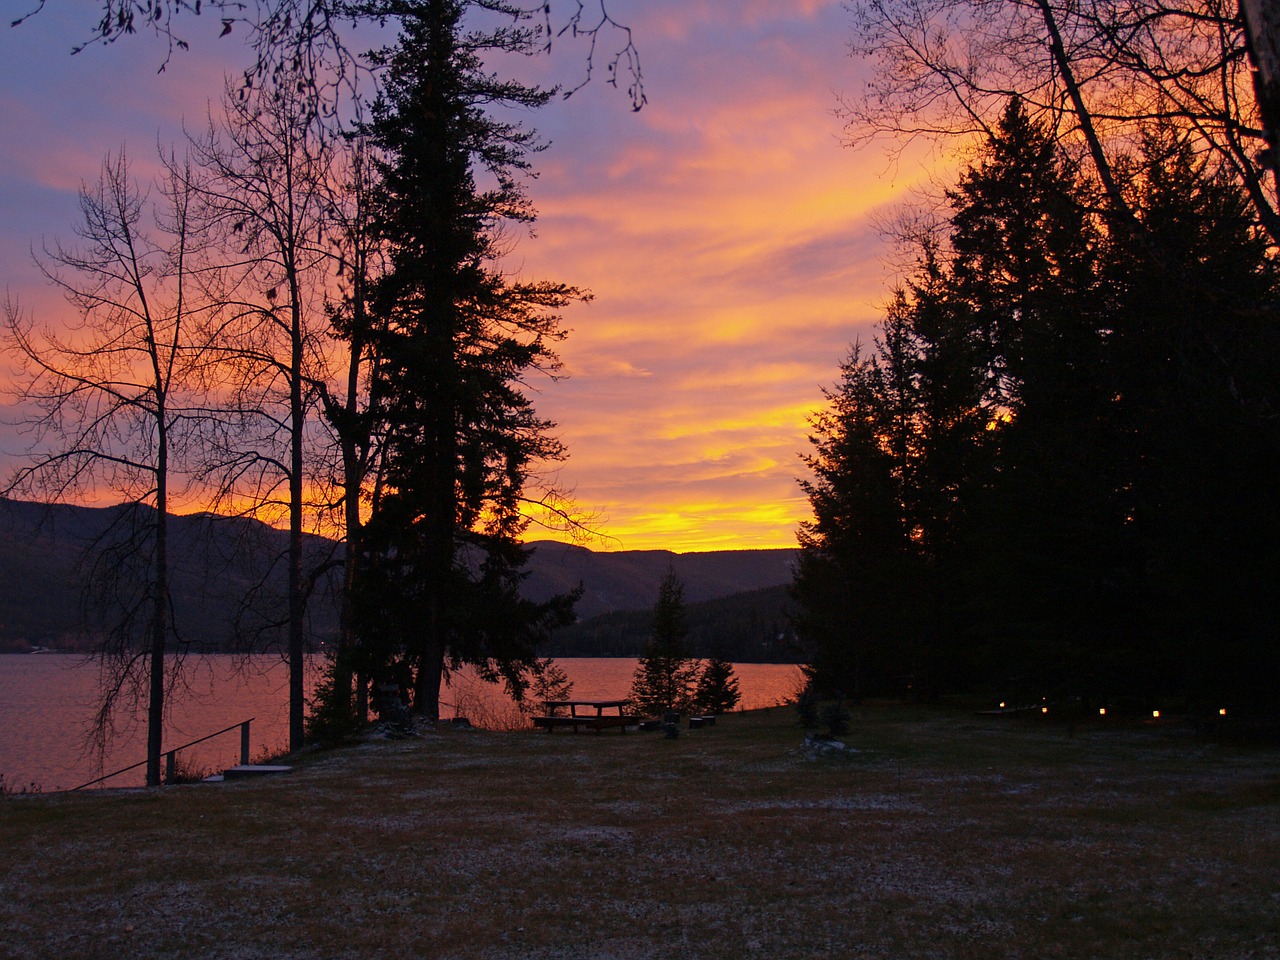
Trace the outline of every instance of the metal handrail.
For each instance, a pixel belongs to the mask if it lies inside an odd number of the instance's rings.
[[[257,718],[250,718],[210,734],[164,752],[166,760],[166,783],[170,783],[174,780],[176,755],[179,751],[213,738],[239,727],[241,731],[241,765],[247,765],[249,761],[250,723]],[[97,778],[73,788],[69,793],[91,786],[146,765],[148,760],[142,761]]]

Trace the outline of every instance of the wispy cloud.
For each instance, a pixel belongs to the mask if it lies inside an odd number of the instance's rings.
[[[535,383],[539,411],[555,420],[571,452],[558,477],[584,507],[602,512],[618,547],[686,550],[794,545],[795,527],[808,511],[796,483],[811,415],[851,341],[869,336],[888,283],[873,215],[898,201],[916,184],[915,167],[886,168],[882,155],[841,149],[835,92],[853,84],[859,67],[846,56],[847,14],[837,0],[749,0],[731,5],[705,0],[652,0],[626,11],[643,59],[650,105],[635,115],[621,93],[597,81],[528,120],[550,140],[530,192],[541,213],[535,237],[518,242],[507,265],[522,276],[555,278],[592,289],[595,300],[565,311],[571,335],[560,347],[568,379]],[[213,37],[194,36],[193,49],[156,77],[159,51],[139,41],[66,57],[81,10],[43,12],[30,26],[0,34],[0,119],[7,133],[0,146],[0,244],[4,283],[27,293],[40,287],[22,261],[32,241],[73,227],[78,184],[96,177],[102,154],[124,144],[141,161],[154,157],[156,142],[176,139],[183,119],[201,124],[206,103],[219,97],[223,70],[240,66]],[[573,86],[582,75],[581,48],[560,43],[551,58],[520,65],[528,76]]]

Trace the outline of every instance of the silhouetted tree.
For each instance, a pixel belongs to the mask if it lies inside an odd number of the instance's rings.
[[[670,711],[684,712],[690,709],[698,673],[697,662],[690,657],[686,644],[687,630],[684,613],[683,584],[672,570],[660,581],[658,598],[654,609],[652,634],[644,653],[639,659],[633,680],[630,698],[641,711],[655,715]]]
[[[4,335],[8,352],[22,364],[14,391],[33,441],[28,464],[18,470],[3,490],[61,502],[106,494],[124,501],[90,552],[88,601],[102,635],[99,647],[103,687],[94,728],[101,744],[111,730],[113,715],[126,699],[145,700],[147,720],[146,783],[159,785],[165,700],[172,683],[175,628],[171,613],[168,523],[175,480],[184,468],[179,455],[199,420],[192,394],[192,371],[203,350],[195,334],[207,326],[201,314],[207,307],[194,280],[200,253],[191,222],[191,195],[180,178],[170,176],[160,183],[160,201],[154,203],[132,178],[124,153],[104,161],[98,185],[81,190],[80,247],[57,245],[37,262],[79,316],[76,325],[36,324],[13,300],[4,305]]]
[[[1134,613],[1121,668],[1136,686],[1179,689],[1202,699],[1225,694],[1258,703],[1275,699],[1277,644],[1269,594],[1276,577],[1280,517],[1268,478],[1280,467],[1280,435],[1274,414],[1280,394],[1280,331],[1268,306],[1277,294],[1277,271],[1245,197],[1233,179],[1205,164],[1177,131],[1165,127],[1151,131],[1123,184],[1162,255],[1157,259],[1126,243],[1107,243],[1104,256],[1111,317],[1107,353],[1116,383],[1116,422],[1122,438],[1125,522],[1133,542]]]
[[[188,141],[194,158],[189,187],[197,199],[202,231],[221,246],[218,270],[209,274],[222,309],[217,330],[209,333],[214,361],[206,367],[210,392],[218,394],[220,431],[210,455],[211,467],[223,479],[215,486],[225,494],[212,508],[287,524],[286,587],[282,618],[278,599],[267,593],[257,598],[254,633],[285,629],[289,676],[289,748],[300,749],[304,738],[304,686],[308,579],[304,564],[304,533],[312,507],[304,500],[308,476],[320,467],[311,418],[316,404],[315,384],[327,381],[326,344],[329,322],[325,306],[331,249],[326,239],[332,190],[331,170],[336,142],[318,122],[315,100],[295,78],[287,75],[253,91],[225,90],[222,118]]]
[[[337,187],[329,213],[329,238],[337,265],[334,295],[327,306],[334,338],[346,347],[335,367],[333,380],[316,382],[324,419],[339,461],[329,486],[338,526],[342,529],[342,584],[339,596],[340,633],[337,645],[327,650],[324,678],[315,703],[316,711],[324,713],[332,736],[355,729],[367,716],[367,677],[377,664],[369,645],[359,643],[355,598],[362,567],[364,520],[362,510],[379,451],[372,420],[380,382],[367,376],[373,364],[375,317],[370,304],[374,282],[383,269],[383,250],[374,222],[374,189],[376,177],[367,139],[356,135],[338,155],[333,177]]]
[[[959,688],[983,678],[1007,692],[1070,693],[1103,698],[1125,691],[1207,697],[1249,688],[1255,703],[1266,702],[1276,647],[1261,595],[1275,575],[1276,509],[1257,484],[1275,466],[1276,330],[1265,305],[1274,298],[1276,274],[1245,194],[1232,178],[1203,161],[1176,127],[1152,127],[1138,155],[1117,159],[1113,170],[1138,230],[1116,224],[1052,134],[1011,100],[978,162],[966,169],[953,192],[944,243],[923,246],[919,276],[892,302],[872,357],[855,353],[815,432],[814,480],[806,482],[815,517],[801,529],[802,554],[794,590],[803,608],[797,626],[815,650],[811,674],[821,693],[856,695],[865,679],[885,675],[868,651],[896,651],[890,670],[907,665],[918,683]]]
[[[350,35],[361,24],[384,26],[404,13],[400,0],[260,0],[251,4],[238,0],[97,0],[97,21],[87,25],[86,37],[71,48],[74,54],[93,44],[110,45],[135,34],[153,34],[167,45],[161,71],[176,51],[188,50],[187,32],[197,25],[202,14],[209,14],[219,37],[243,37],[254,58],[242,77],[245,91],[293,77],[300,91],[316,97],[326,116],[336,116],[358,90],[361,79],[380,66]],[[589,3],[578,0],[564,4],[563,16],[553,18],[553,2],[524,5],[506,0],[466,0],[462,6],[506,17],[541,18],[531,38],[540,49],[549,51],[555,42],[570,40],[586,43],[585,76],[566,96],[588,83],[598,66],[599,43],[606,37],[617,38],[605,63],[608,84],[617,87],[623,84],[635,111],[646,103],[639,53],[629,28],[612,17],[603,0]],[[17,27],[44,8],[42,0],[10,24]]]
[[[520,183],[537,143],[530,131],[490,115],[495,106],[537,108],[552,93],[501,80],[484,71],[481,52],[528,52],[534,38],[517,17],[510,26],[467,34],[460,23],[464,4],[448,0],[389,4],[402,28],[397,44],[374,57],[385,69],[385,92],[374,105],[368,140],[378,151],[375,225],[387,249],[387,266],[372,294],[373,412],[381,450],[362,541],[366,571],[356,586],[362,641],[407,656],[415,667],[415,711],[435,718],[444,672],[467,662],[520,697],[536,659],[535,646],[551,627],[568,621],[574,595],[536,604],[523,599],[518,590],[528,554],[519,539],[526,527],[526,489],[539,465],[565,456],[549,422],[538,417],[522,386],[531,373],[553,374],[559,365],[552,346],[562,336],[556,311],[584,294],[560,283],[514,281],[505,276],[497,262],[507,249],[503,230],[533,222],[534,214]]]
[[[826,394],[827,408],[812,421],[814,453],[805,459],[814,477],[801,481],[814,515],[800,527],[799,538],[801,551],[792,592],[798,606],[795,628],[812,655],[807,671],[821,694],[858,697],[893,673],[908,669],[896,658],[911,629],[903,618],[907,571],[919,567],[919,554],[911,539],[903,498],[905,443],[911,422],[896,419],[897,410],[890,406],[884,367],[856,346],[842,368],[843,377],[835,390]]]
[[[740,700],[739,683],[732,663],[727,660],[716,657],[703,661],[700,667],[692,699],[693,709],[705,714],[718,714],[727,712],[735,708]]]
[[[1257,219],[1275,243],[1280,241],[1280,217],[1276,210],[1276,185],[1253,73],[1261,46],[1250,47],[1240,4],[1208,0],[1106,0],[1016,0],[1000,3],[958,0],[859,0],[847,4],[854,15],[854,53],[873,61],[877,68],[861,93],[845,101],[848,137],[857,142],[885,133],[901,142],[916,136],[992,135],[1010,98],[1020,98],[1032,116],[1062,144],[1084,148],[1115,229],[1133,230],[1138,223],[1113,166],[1122,142],[1136,146],[1146,124],[1164,121],[1191,137],[1197,153],[1208,155],[1242,187]],[[1265,91],[1268,76],[1259,77]]]
[[[1101,236],[1096,199],[1048,129],[1029,118],[1020,100],[1009,104],[981,161],[965,172],[952,196],[948,294],[985,350],[980,360],[991,378],[987,406],[999,413],[990,421],[998,466],[981,496],[981,518],[959,534],[970,554],[965,563],[979,563],[981,573],[955,579],[986,628],[984,640],[992,646],[985,671],[1002,677],[1035,675],[1030,664],[1050,665],[1058,677],[1076,672],[1087,647],[1114,642],[1116,586],[1123,577],[1121,510],[1116,497],[1115,437],[1110,422],[1114,388],[1103,353],[1106,325],[1098,279],[1097,251]]]

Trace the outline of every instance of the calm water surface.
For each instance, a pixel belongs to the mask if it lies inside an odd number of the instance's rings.
[[[121,720],[102,765],[86,749],[86,731],[95,711],[98,669],[78,656],[42,655],[0,655],[0,773],[11,790],[35,784],[45,791],[69,789],[101,775],[142,760],[145,755],[145,721]],[[186,664],[184,691],[171,699],[172,711],[165,724],[165,750],[253,717],[250,739],[251,760],[281,750],[287,742],[287,666],[272,656],[246,660],[229,656],[192,657]],[[441,696],[443,716],[462,715],[486,727],[507,728],[522,723],[518,713],[497,687],[479,681],[469,671],[455,675]],[[575,699],[610,699],[626,696],[637,661],[629,659],[566,658],[558,661],[574,684]],[[795,665],[735,664],[742,695],[741,709],[774,706],[794,696],[800,673]],[[219,769],[239,762],[240,737],[238,729],[179,754],[180,760],[197,769]],[[110,779],[104,786],[135,786],[145,782],[142,768]]]

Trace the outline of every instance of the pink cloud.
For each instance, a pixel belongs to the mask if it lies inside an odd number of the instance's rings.
[[[536,237],[517,244],[509,266],[522,276],[562,279],[592,289],[595,301],[565,311],[572,334],[559,348],[570,379],[535,383],[539,411],[557,421],[571,454],[557,475],[585,507],[599,510],[623,546],[687,549],[793,545],[795,527],[808,510],[795,482],[807,444],[807,419],[851,341],[869,336],[888,284],[873,215],[897,202],[928,174],[911,163],[889,169],[881,155],[840,150],[834,94],[857,74],[845,53],[846,14],[836,0],[750,0],[730,5],[702,0],[652,0],[625,12],[642,54],[650,105],[633,115],[624,95],[597,81],[528,121],[553,142],[535,161],[541,173],[529,189],[542,214]],[[103,153],[125,143],[139,164],[154,158],[156,139],[176,140],[183,119],[200,124],[207,102],[220,96],[223,68],[239,66],[228,48],[202,36],[159,77],[147,43],[128,43],[67,58],[69,14],[0,35],[0,119],[8,134],[0,148],[0,210],[22,210],[0,227],[3,282],[24,292],[44,289],[17,260],[41,235],[70,234],[78,184],[95,177]],[[524,75],[572,85],[582,76],[581,46],[561,43],[551,59],[519,65]]]

